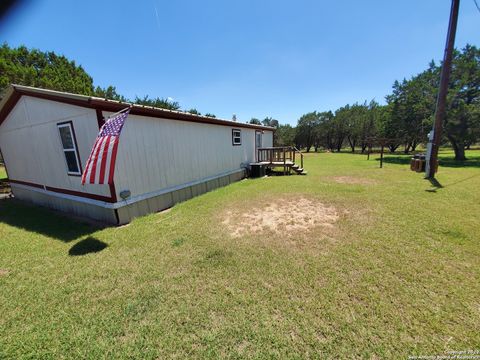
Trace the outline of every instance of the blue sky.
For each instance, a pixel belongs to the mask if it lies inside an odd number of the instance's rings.
[[[208,112],[230,119],[234,113],[240,121],[271,116],[282,122],[294,124],[302,114],[315,110],[333,110],[347,103],[375,99],[382,103],[394,80],[409,77],[425,69],[431,59],[442,59],[451,0],[406,0],[402,1],[376,0],[353,1],[213,0],[138,1],[62,0],[32,0],[19,7],[0,28],[0,40],[13,46],[24,45],[63,54],[81,64],[100,86],[115,85],[119,93],[129,97],[147,95],[174,98],[185,110],[194,107],[203,113]],[[480,15],[472,0],[462,0],[455,46],[462,47],[467,43],[480,46]]]

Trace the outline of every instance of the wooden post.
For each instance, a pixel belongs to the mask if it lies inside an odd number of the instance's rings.
[[[446,112],[446,103],[453,53],[454,45],[458,16],[460,0],[452,0],[449,24],[443,62],[441,69],[440,83],[436,106],[433,138],[430,156],[428,160],[429,166],[427,178],[433,179],[435,176],[435,170],[438,156],[438,152],[442,137],[442,132],[443,122]]]
[[[285,148],[283,148],[283,155],[284,171],[284,175],[286,175],[286,155]]]

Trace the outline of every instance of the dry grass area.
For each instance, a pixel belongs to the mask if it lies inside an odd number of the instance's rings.
[[[317,200],[311,199],[304,197],[283,197],[267,201],[259,201],[261,205],[246,209],[245,208],[235,209],[230,208],[224,212],[222,223],[233,237],[241,237],[251,235],[259,235],[263,233],[272,232],[278,235],[284,235],[294,233],[298,235],[304,234],[313,230],[319,227],[328,228],[332,228],[340,216],[334,206],[329,206]]]
[[[336,176],[332,179],[337,183],[341,184],[360,185],[373,185],[377,184],[377,181],[371,179],[358,177],[350,176]]]

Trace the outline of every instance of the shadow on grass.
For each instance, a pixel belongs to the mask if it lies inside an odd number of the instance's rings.
[[[444,188],[444,186],[435,178],[429,178],[425,180],[428,180],[434,188],[432,189],[428,189],[425,191],[430,192],[436,193],[438,189]]]
[[[15,199],[4,199],[0,201],[0,223],[4,223],[14,227],[23,229],[27,231],[41,234],[61,241],[68,242],[90,234],[102,228],[100,225],[94,225],[78,221],[62,215],[56,212],[41,207],[28,204]]]
[[[85,255],[91,253],[96,253],[101,251],[107,247],[107,244],[95,238],[91,237],[87,237],[87,238],[80,241],[71,247],[68,253],[71,256],[80,256]]]
[[[476,174],[478,175],[473,175],[457,181],[444,185],[440,184],[437,179],[425,179],[427,180],[431,183],[434,188],[425,190],[425,191],[429,192],[436,193],[438,189],[444,188],[456,185],[464,182],[469,180],[480,176],[480,174]]]
[[[480,157],[476,156],[470,156],[468,160],[464,161],[457,161],[450,157],[446,158],[440,157],[439,160],[439,166],[448,167],[460,168],[461,167],[480,167]],[[385,163],[398,164],[405,165],[410,164],[411,155],[385,155],[383,162]],[[374,159],[377,161],[381,161],[379,157]]]
[[[480,167],[480,157],[475,157],[469,156],[467,160],[465,161],[456,161],[452,158],[440,158],[439,160],[439,164],[440,166],[449,167],[453,167],[457,168],[462,167]]]

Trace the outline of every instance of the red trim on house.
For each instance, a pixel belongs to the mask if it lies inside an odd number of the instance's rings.
[[[109,184],[110,191],[112,202],[117,202],[116,190],[114,182],[110,183],[112,184]]]
[[[97,200],[106,202],[111,203],[115,202],[111,197],[100,195],[83,192],[81,192],[65,189],[58,188],[47,186],[45,186],[45,189],[49,191],[65,194],[70,195]]]
[[[72,105],[75,105],[80,107],[95,108],[89,105],[88,97],[86,97],[86,100],[62,96],[61,94],[49,94],[41,93],[33,91],[26,89],[21,89],[17,87],[14,87],[14,93],[18,93],[20,96],[24,95],[33,97],[47,100],[51,100]],[[0,124],[3,120],[0,116]]]
[[[62,93],[56,93],[52,90],[51,93],[43,93],[24,87],[13,85],[13,93],[10,97],[5,105],[0,111],[0,125],[13,108],[22,95],[34,97],[93,109],[97,110],[97,123],[98,121],[98,111],[104,111],[117,112],[125,108],[126,106],[131,104],[119,102],[79,95]],[[248,128],[260,130],[275,131],[270,127],[240,123],[224,120],[175,111],[165,109],[133,105],[129,114],[160,118],[207,124],[212,124],[233,127]]]
[[[65,189],[42,185],[34,183],[19,180],[15,180],[9,179],[8,181],[15,184],[19,184],[28,186],[42,189],[53,192],[65,194],[79,197],[102,201],[110,203],[116,203],[116,197],[112,197],[94,194]]]
[[[9,179],[8,181],[11,183],[24,185],[33,187],[43,189],[45,189],[46,188],[42,185],[34,183],[24,181]]]
[[[130,111],[130,115],[137,115],[150,117],[167,119],[180,121],[184,121],[205,124],[210,124],[226,126],[236,128],[248,128],[272,131],[275,129],[272,128],[241,123],[233,123],[229,121],[212,118],[186,113],[184,113],[157,108],[137,106],[133,105]],[[117,112],[124,109],[127,104],[123,103],[110,102],[105,100],[91,99],[90,102],[94,107],[102,109],[104,111]]]
[[[15,106],[21,97],[21,94],[17,92],[14,90],[5,104],[0,110],[0,126]]]
[[[104,119],[103,113],[100,109],[96,109],[97,122],[99,130],[102,127],[105,122],[105,117]]]

